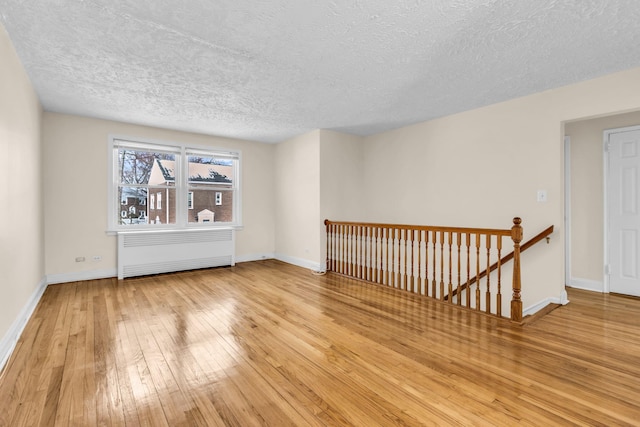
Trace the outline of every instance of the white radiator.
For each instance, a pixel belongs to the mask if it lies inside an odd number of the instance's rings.
[[[235,234],[233,229],[229,228],[207,230],[165,230],[138,232],[124,232],[118,233],[118,279],[129,277],[195,269],[222,266],[235,265]]]

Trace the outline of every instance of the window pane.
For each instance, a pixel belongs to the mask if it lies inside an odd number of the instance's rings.
[[[213,191],[208,189],[204,189],[200,187],[191,188],[193,195],[192,203],[193,208],[188,210],[188,219],[189,223],[226,222],[233,222],[233,191]]]
[[[121,184],[162,184],[166,185],[170,182],[175,182],[174,168],[175,160],[175,155],[167,153],[118,148],[118,179]]]
[[[118,199],[120,202],[120,206],[117,215],[118,215],[117,222],[122,225],[141,224],[147,224],[147,189],[139,187],[118,187]]]
[[[189,183],[209,184],[224,184],[229,185],[233,184],[234,170],[234,164],[233,160],[211,157],[206,157],[190,155],[188,158],[188,179]]]
[[[150,199],[148,207],[148,224],[176,224],[176,192],[175,188],[155,188],[151,186],[149,188]]]

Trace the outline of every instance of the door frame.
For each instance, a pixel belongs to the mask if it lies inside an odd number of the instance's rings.
[[[566,135],[564,137],[564,223],[565,231],[564,235],[565,241],[565,286],[572,286],[571,269],[571,251],[572,247],[571,240],[571,140],[570,136]]]
[[[604,262],[603,293],[610,293],[610,258],[609,243],[610,239],[609,220],[609,194],[608,190],[610,169],[609,164],[609,148],[608,150],[609,139],[612,134],[631,131],[640,131],[640,125],[636,125],[618,128],[603,130],[603,206],[604,211],[603,214],[604,221],[603,228],[604,234],[603,238],[604,246],[603,250],[604,256]]]

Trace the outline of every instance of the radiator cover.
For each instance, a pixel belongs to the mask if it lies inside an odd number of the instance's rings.
[[[130,277],[220,266],[226,266],[235,265],[235,231],[231,228],[218,228],[210,230],[166,230],[135,232],[118,232],[118,279]]]

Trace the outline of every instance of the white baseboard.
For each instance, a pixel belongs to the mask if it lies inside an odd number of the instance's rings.
[[[586,290],[599,292],[604,293],[604,285],[602,281],[598,281],[586,279],[576,278],[571,277],[570,282],[566,285],[573,288]]]
[[[237,263],[256,261],[268,259],[274,259],[275,257],[274,253],[260,253],[256,254],[249,254],[238,256],[235,257],[236,264]]]
[[[117,269],[113,269],[101,270],[93,270],[70,273],[55,274],[47,275],[46,279],[48,284],[55,284],[88,280],[93,280],[106,278],[117,277]]]
[[[306,268],[315,271],[325,271],[324,266],[319,263],[304,259],[289,256],[280,254],[275,254],[274,258],[280,261],[284,262],[304,268]]]
[[[2,370],[9,359],[26,325],[33,313],[47,286],[48,285],[44,277],[38,284],[34,292],[13,323],[5,335],[0,342],[0,371]]]
[[[545,307],[550,304],[556,304],[565,305],[569,303],[569,302],[566,290],[563,290],[559,297],[550,297],[536,303],[528,307],[523,310],[523,317],[534,314]]]

